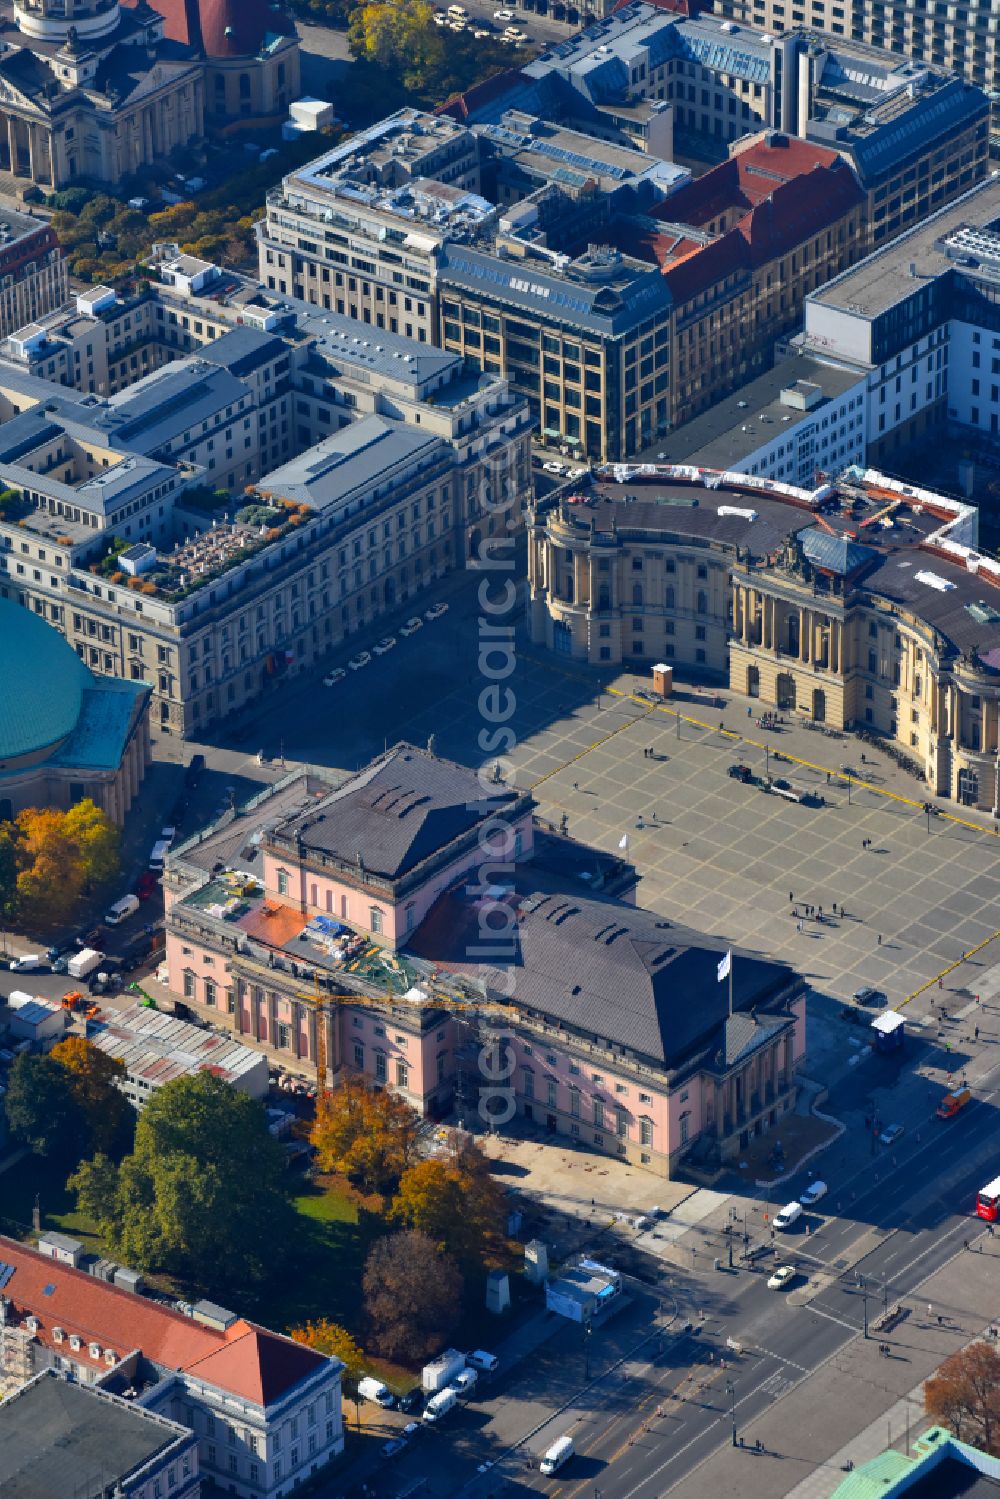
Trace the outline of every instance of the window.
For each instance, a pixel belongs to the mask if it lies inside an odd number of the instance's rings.
[[[279,895],[288,895],[290,886],[288,872],[280,869],[277,873],[277,887]]]
[[[652,1122],[649,1118],[643,1117],[640,1121],[640,1143],[647,1146],[652,1144],[653,1134],[653,1129]]]
[[[604,1125],[604,1104],[602,1100],[595,1098],[593,1102],[593,1123],[596,1128],[602,1129]]]
[[[376,1053],[376,1079],[381,1082],[385,1082],[387,1078],[387,1059],[384,1052],[380,1051]]]
[[[397,1060],[396,1065],[396,1087],[405,1088],[408,1086],[408,1065],[405,1061]]]
[[[383,918],[384,914],[380,908],[373,906],[370,910],[370,928],[373,934],[381,934],[383,931]]]

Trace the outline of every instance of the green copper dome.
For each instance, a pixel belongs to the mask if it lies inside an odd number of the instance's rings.
[[[83,690],[92,682],[91,673],[58,631],[24,606],[0,598],[0,764],[28,756],[59,743],[74,730],[80,716]]]

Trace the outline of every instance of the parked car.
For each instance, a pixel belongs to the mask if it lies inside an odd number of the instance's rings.
[[[427,609],[424,614],[425,619],[432,621],[437,619],[445,614],[449,609],[449,603],[442,601],[438,601]]]
[[[382,639],[372,648],[376,656],[381,656],[387,653],[396,646],[396,638],[390,636]]]
[[[348,668],[352,671],[357,671],[368,665],[371,660],[370,652],[362,651],[348,661]]]
[[[395,1397],[384,1383],[372,1377],[368,1376],[361,1379],[358,1384],[358,1393],[361,1398],[375,1402],[385,1409],[392,1409],[395,1404]]]
[[[863,986],[854,992],[852,997],[856,1003],[869,1007],[880,1007],[887,1004],[888,1000],[885,992],[871,986]]]
[[[419,1413],[422,1409],[424,1401],[424,1395],[420,1386],[416,1386],[400,1397],[399,1408],[404,1414],[412,1414]]]
[[[902,1124],[896,1123],[892,1123],[883,1130],[879,1137],[881,1144],[887,1147],[891,1146],[905,1133],[905,1128]]]
[[[118,925],[125,921],[139,909],[140,902],[136,894],[129,893],[118,900],[105,914],[104,920],[107,925]]]
[[[798,1201],[789,1203],[776,1214],[774,1220],[774,1228],[779,1231],[788,1229],[801,1218],[803,1211],[802,1207]]]
[[[507,8],[501,8],[494,11],[493,16],[495,20],[506,22],[510,22],[514,20],[514,11]]]
[[[386,1460],[391,1459],[403,1451],[407,1447],[408,1443],[406,1438],[402,1436],[398,1436],[384,1443],[380,1450],[380,1454],[381,1458]]]
[[[728,766],[728,775],[745,783],[752,781],[752,772],[749,766],[741,763],[737,763]]]
[[[175,841],[177,833],[177,828],[173,825],[168,825],[161,828],[160,835],[161,840],[171,844]]]
[[[423,621],[420,617],[414,616],[407,620],[400,628],[400,634],[405,637],[413,636],[422,626]]]
[[[783,1265],[776,1268],[774,1272],[767,1281],[767,1288],[778,1290],[785,1289],[795,1277],[796,1271],[794,1267],[789,1265]]]
[[[499,1360],[496,1354],[478,1349],[466,1354],[466,1362],[468,1367],[485,1373],[494,1374],[499,1367]]]
[[[151,870],[146,869],[140,873],[136,887],[136,893],[141,902],[150,899],[156,890],[158,883],[157,875]]]
[[[799,1198],[800,1203],[805,1209],[814,1206],[827,1195],[828,1185],[823,1181],[816,1178],[807,1188]]]
[[[323,678],[323,685],[326,687],[331,687],[344,680],[347,674],[344,668],[339,667],[335,668]]]

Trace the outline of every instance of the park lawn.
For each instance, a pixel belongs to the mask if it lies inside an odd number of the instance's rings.
[[[42,1230],[63,1232],[81,1241],[86,1251],[104,1254],[104,1249],[92,1220],[77,1211],[74,1196],[66,1186],[67,1168],[44,1158],[28,1154],[0,1175],[0,1219],[6,1232],[20,1239],[33,1239],[32,1218],[36,1195],[39,1200]]]
[[[372,1219],[359,1208],[356,1192],[338,1178],[322,1178],[305,1182],[291,1200],[297,1217],[294,1241],[283,1255],[282,1271],[261,1294],[256,1314],[265,1324],[280,1332],[326,1317],[348,1328],[356,1336],[360,1335],[361,1283],[364,1259],[376,1231]]]

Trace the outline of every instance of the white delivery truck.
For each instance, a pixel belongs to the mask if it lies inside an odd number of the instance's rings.
[[[559,1471],[573,1455],[575,1450],[573,1439],[568,1436],[563,1436],[556,1441],[546,1452],[540,1462],[540,1472],[544,1475],[551,1475]]]
[[[453,1348],[446,1350],[422,1369],[422,1388],[426,1393],[433,1394],[443,1390],[466,1366],[466,1355]]]
[[[425,1407],[422,1418],[426,1422],[432,1423],[440,1419],[457,1405],[458,1395],[455,1389],[447,1388],[432,1396]]]
[[[95,970],[103,960],[104,954],[94,949],[84,947],[67,961],[67,974],[76,979],[84,978]]]

